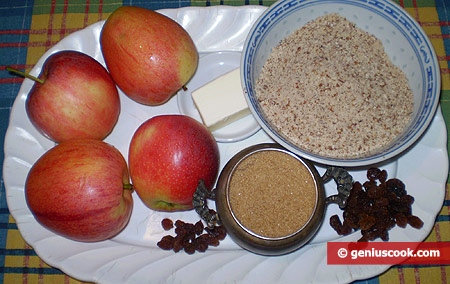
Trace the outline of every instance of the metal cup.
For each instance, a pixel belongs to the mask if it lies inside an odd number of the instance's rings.
[[[323,176],[321,177],[314,166],[308,161],[287,150],[278,144],[270,143],[265,143],[248,147],[238,153],[230,159],[221,172],[215,189],[209,192],[201,181],[194,196],[194,207],[201,217],[211,227],[218,223],[223,225],[232,239],[239,245],[245,249],[258,254],[267,255],[279,255],[291,252],[306,244],[315,234],[321,225],[324,217],[326,205],[330,203],[337,203],[341,208],[345,208],[347,199],[349,195],[353,182],[353,180],[346,170],[336,167],[329,167]],[[231,178],[241,162],[248,157],[261,151],[277,151],[288,154],[305,166],[315,183],[316,197],[313,212],[305,224],[293,233],[285,236],[277,237],[267,237],[254,232],[242,225],[234,213],[230,201],[229,191]],[[338,194],[327,197],[325,196],[324,183],[332,179],[337,183]],[[207,198],[215,199],[217,214],[211,214],[206,203]]]

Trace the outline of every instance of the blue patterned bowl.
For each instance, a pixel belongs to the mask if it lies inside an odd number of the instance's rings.
[[[376,164],[395,157],[410,147],[420,138],[431,122],[439,103],[440,87],[440,69],[436,55],[429,39],[419,24],[400,6],[388,0],[283,0],[275,3],[266,10],[255,23],[250,31],[244,44],[241,60],[241,81],[249,108],[261,127],[277,142],[289,150],[302,157],[321,164],[350,167]],[[376,152],[369,155],[356,158],[344,159],[322,156],[301,148],[279,133],[266,118],[259,104],[255,94],[255,83],[263,66],[271,51],[282,39],[302,26],[318,17],[330,13],[336,13],[344,17],[363,30],[374,35],[381,40],[386,52],[394,64],[403,70],[407,77],[414,96],[414,107],[411,121],[403,132],[398,136],[394,142]]]

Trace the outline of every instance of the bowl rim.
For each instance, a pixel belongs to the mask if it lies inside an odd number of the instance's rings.
[[[439,63],[433,45],[419,23],[405,10],[399,5],[389,0],[378,0],[373,2],[357,0],[306,0],[302,1],[286,0],[279,0],[266,9],[255,22],[248,34],[244,43],[241,58],[241,83],[247,103],[252,114],[267,134],[278,143],[290,151],[306,159],[320,164],[350,167],[360,167],[380,163],[403,153],[419,140],[431,123],[438,107],[441,89],[441,80]],[[409,122],[408,127],[415,126],[402,134],[394,141],[383,148],[381,152],[364,157],[346,159],[324,156],[306,151],[299,148],[275,131],[267,123],[256,109],[256,99],[249,94],[248,80],[256,48],[261,44],[262,32],[271,28],[276,22],[280,22],[284,17],[277,20],[283,9],[293,8],[299,10],[314,4],[320,7],[327,3],[342,4],[361,7],[371,11],[385,18],[404,34],[403,30],[398,27],[402,24],[410,30],[411,35],[420,39],[420,43],[411,45],[416,53],[425,52],[428,56],[426,64],[430,65],[432,74],[427,74],[427,78],[432,78],[432,91],[427,90],[427,85],[423,86],[422,94],[428,92],[422,101],[417,115]],[[419,58],[419,65],[424,66],[424,58]],[[405,35],[409,42],[413,43],[409,37]],[[424,104],[428,110],[424,113]],[[422,117],[420,123],[415,122]]]

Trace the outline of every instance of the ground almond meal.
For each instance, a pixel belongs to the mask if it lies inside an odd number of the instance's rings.
[[[314,153],[336,158],[352,158],[364,156],[392,142],[395,137],[400,134],[410,120],[413,108],[413,96],[405,74],[391,62],[380,40],[357,27],[346,19],[336,14],[328,14],[308,23],[283,40],[274,49],[263,67],[259,78],[255,86],[257,97],[268,120],[288,139],[300,147]]]
[[[305,225],[313,213],[316,202],[316,184],[310,172],[300,161],[288,154],[274,150],[256,152],[239,163],[232,175],[229,186],[229,196],[231,208],[235,216],[244,227],[259,235],[272,238],[287,236],[296,232]]]

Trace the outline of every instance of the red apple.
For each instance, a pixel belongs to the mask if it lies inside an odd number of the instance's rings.
[[[144,8],[128,6],[123,6],[114,11],[109,17],[103,27],[100,38],[101,48],[108,69],[116,83],[124,93],[137,102],[148,105],[158,105],[164,103],[172,97],[179,89],[185,85],[194,74],[198,64],[198,52],[189,34],[175,21],[159,13]]]
[[[106,69],[92,57],[76,51],[61,51],[50,56],[45,62],[39,78],[43,83],[36,82],[27,98],[26,105],[27,113],[32,123],[45,135],[56,142],[74,139],[103,139],[111,132],[117,121],[120,111],[120,102],[117,87]]]
[[[163,211],[176,211],[193,209],[192,203],[193,195],[200,179],[204,180],[207,187],[211,189],[215,182],[219,167],[219,150],[214,138],[204,125],[194,119],[184,115],[160,115],[152,118],[143,123],[136,131],[132,138],[129,150],[129,161],[130,175],[135,189],[142,201],[151,209]]]
[[[120,152],[112,146],[102,141],[89,139],[64,141],[46,152],[32,167],[28,175],[25,188],[26,200],[29,208],[36,219],[43,226],[57,234],[77,241],[92,242],[106,240],[118,234],[127,224],[131,215],[133,205],[132,196],[132,187],[129,182],[129,175],[126,162]]]

